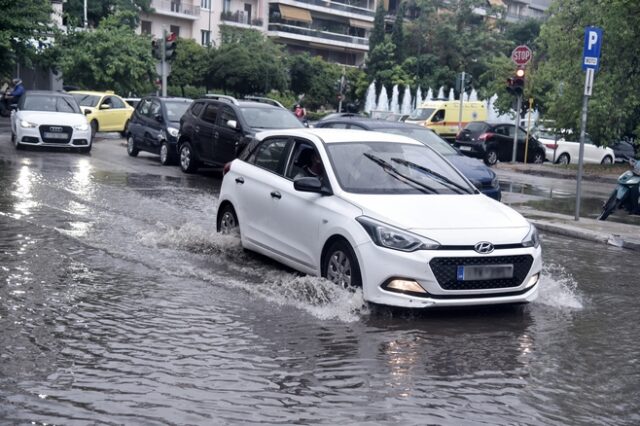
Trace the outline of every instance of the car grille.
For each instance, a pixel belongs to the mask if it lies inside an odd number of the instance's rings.
[[[44,143],[49,143],[64,144],[69,143],[73,132],[72,127],[68,126],[46,125],[39,126],[39,130],[41,138]],[[63,138],[50,137],[55,134],[58,135],[67,135]]]
[[[521,285],[529,271],[533,262],[533,257],[529,255],[517,255],[515,256],[473,257],[444,257],[432,259],[429,264],[441,288],[448,290],[461,290],[492,289],[511,288]],[[457,267],[463,265],[498,265],[501,264],[514,264],[514,278],[470,281],[457,281]]]

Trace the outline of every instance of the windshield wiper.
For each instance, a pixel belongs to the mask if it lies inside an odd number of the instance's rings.
[[[430,169],[407,160],[402,159],[398,158],[391,158],[391,161],[395,162],[402,165],[418,170],[428,175],[436,178],[435,180],[439,181],[444,184],[446,184],[453,190],[457,193],[466,193],[471,194],[473,192],[461,185],[454,182],[448,178]]]
[[[406,184],[412,184],[412,186],[421,191],[427,193],[429,193],[425,191],[429,191],[432,193],[438,193],[437,190],[423,183],[409,177],[403,174],[386,161],[374,155],[367,153],[363,153],[364,156],[382,167],[382,169],[396,179]]]

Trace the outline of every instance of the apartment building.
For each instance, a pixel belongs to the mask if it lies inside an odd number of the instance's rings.
[[[493,6],[500,6],[504,8],[506,12],[505,19],[509,22],[515,22],[530,19],[544,19],[545,17],[546,10],[550,7],[552,0],[488,0],[488,3]]]

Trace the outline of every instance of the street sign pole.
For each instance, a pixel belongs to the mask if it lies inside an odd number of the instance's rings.
[[[459,114],[458,127],[458,131],[462,131],[462,124],[463,104],[463,100],[465,76],[465,72],[463,71],[462,71],[460,80],[460,84],[459,97],[460,95],[459,104]]]
[[[518,95],[517,98],[517,103],[515,123],[514,134],[513,145],[512,160],[511,162],[515,163],[516,161],[517,145],[518,137],[519,123],[520,113],[521,109],[522,95]]]

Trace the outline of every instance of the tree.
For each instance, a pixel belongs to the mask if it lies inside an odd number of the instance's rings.
[[[405,58],[404,49],[404,34],[403,30],[405,9],[405,4],[406,3],[402,2],[399,7],[396,13],[396,18],[394,24],[391,39],[391,41],[396,45],[395,56],[398,62],[402,62]]]
[[[185,87],[189,85],[194,86],[199,86],[203,85],[208,65],[208,53],[206,48],[198,44],[192,39],[178,38],[176,48],[176,56],[171,65],[172,72],[169,76],[168,84],[180,87],[182,96],[185,97]]]
[[[88,23],[90,27],[97,27],[103,19],[118,13],[120,17],[127,17],[126,25],[136,28],[139,23],[139,16],[140,12],[148,13],[152,11],[151,4],[151,0],[87,0],[87,13]],[[84,0],[67,0],[63,5],[63,12],[70,26],[83,26],[84,14]]]
[[[124,95],[131,93],[141,94],[149,91],[151,87],[151,81],[155,75],[155,62],[151,55],[151,40],[147,37],[137,35],[131,28],[119,24],[118,15],[102,20],[99,27],[93,31],[72,31],[66,36],[61,36],[58,44],[59,54],[59,67],[64,73],[65,83],[95,90],[113,90],[118,93]]]
[[[290,80],[290,87],[294,94],[300,95],[301,94],[308,94],[313,83],[313,78],[315,74],[314,65],[311,56],[307,53],[303,53],[305,54],[293,55],[288,58],[288,64]]]
[[[369,39],[369,47],[370,51],[374,49],[378,44],[384,42],[385,34],[385,23],[384,19],[386,14],[386,11],[384,7],[384,2],[379,2],[378,6],[375,13],[373,27]]]
[[[10,0],[0,0],[0,38],[0,75],[4,77],[11,75],[11,70],[15,69],[15,64],[19,62],[28,64],[35,59],[41,43],[53,32],[50,24],[52,9],[49,0],[24,0],[20,1]]]

